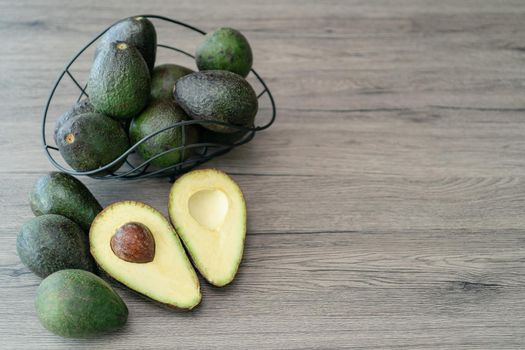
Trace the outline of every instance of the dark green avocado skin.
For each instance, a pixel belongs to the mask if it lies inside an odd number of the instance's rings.
[[[74,104],[70,109],[63,113],[55,123],[54,136],[55,144],[58,144],[57,137],[58,131],[63,124],[69,120],[78,116],[85,113],[94,112],[94,108],[89,101],[89,99],[84,99]]]
[[[125,325],[128,317],[128,308],[120,297],[109,284],[99,277],[89,272],[76,269],[69,269],[56,272],[43,280],[37,290],[35,305],[38,317],[42,325],[48,330],[60,336],[70,338],[85,338],[92,337],[116,330]]]
[[[152,72],[153,70],[156,58],[157,40],[157,36],[155,28],[152,22],[148,19],[144,17],[131,17],[122,20],[113,25],[101,38],[96,50],[95,57],[105,47],[112,42],[122,41],[135,46],[140,52],[147,64],[149,71]]]
[[[69,219],[63,216],[54,214],[45,215],[34,217],[23,225],[17,237],[17,250],[19,257],[23,264],[39,277],[45,277],[57,271],[70,268],[81,269],[93,272],[94,264],[89,251],[89,247],[86,235],[76,223]]]
[[[204,38],[203,42],[199,45],[196,51],[196,63],[200,71],[209,70],[225,70],[233,72],[245,77],[247,76],[251,69],[253,61],[253,57],[251,48],[246,38],[237,30],[230,28],[219,28],[209,33]]]
[[[138,116],[133,119],[130,128],[130,140],[134,144],[146,136],[182,121],[189,119],[184,111],[172,99],[165,99],[153,100],[147,108]],[[169,149],[179,147],[184,145],[183,140],[187,145],[196,142],[196,130],[194,125],[187,125],[184,127],[185,133],[185,141],[183,138],[183,131],[181,126],[169,129],[160,133],[141,144],[137,149],[138,153],[146,160]],[[160,167],[165,167],[177,164],[187,158],[192,153],[189,149],[170,152],[151,161],[151,164]]]
[[[154,99],[173,99],[173,90],[175,86],[176,81],[183,76],[187,75],[193,72],[191,69],[181,66],[174,64],[164,64],[158,66],[154,68],[152,76],[151,87],[151,97]]]
[[[131,118],[139,113],[146,105],[150,97],[150,74],[146,63],[137,48],[130,44],[122,42],[112,42],[101,48],[92,65],[88,81],[87,91],[91,103],[96,111],[114,118],[123,120]]]
[[[223,145],[232,145],[236,143],[242,139],[248,132],[243,130],[230,133],[221,133],[212,131],[203,127],[199,126],[198,128],[199,138],[199,143],[215,143]]]
[[[38,178],[30,193],[30,205],[33,213],[37,216],[48,214],[56,214],[64,216],[74,221],[81,227],[84,232],[88,233],[92,222],[98,213],[102,210],[101,206],[84,184],[69,174],[58,172],[52,172]]]
[[[108,164],[117,158],[128,149],[129,143],[127,135],[121,126],[119,122],[101,114],[97,113],[87,113],[79,116],[68,121],[59,129],[58,136],[58,147],[61,154],[65,161],[74,169],[78,171],[88,171],[97,169]],[[122,163],[115,165],[112,170],[118,169]]]
[[[252,87],[244,78],[237,74],[227,71],[220,71],[215,70],[211,71],[196,72],[185,76],[178,80],[175,87],[174,95],[177,102],[192,119],[198,120],[223,122],[244,127],[253,127],[254,123],[254,119],[258,109],[258,102],[257,97]],[[200,123],[204,127],[214,132],[232,133],[240,130],[231,127],[207,123]]]

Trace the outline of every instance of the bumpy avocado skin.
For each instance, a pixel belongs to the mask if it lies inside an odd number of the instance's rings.
[[[94,108],[89,101],[89,99],[84,99],[74,104],[70,109],[63,113],[55,123],[54,136],[55,144],[58,144],[57,137],[58,131],[63,124],[69,120],[78,116],[85,113],[94,112]]]
[[[171,99],[160,99],[158,100],[153,100],[147,108],[138,116],[133,119],[130,128],[130,137],[133,144],[139,141],[143,138],[155,132],[184,120],[188,119],[186,113]],[[179,126],[162,132],[143,143],[137,149],[139,154],[146,160],[156,155],[173,148],[183,146],[183,138],[182,127]],[[186,149],[184,152],[181,150],[170,152],[152,161],[151,164],[160,167],[165,167],[177,164],[187,158],[191,153],[191,149]],[[196,130],[194,126],[190,125],[185,125],[185,145],[196,142]]]
[[[65,161],[74,169],[78,171],[87,171],[97,169],[113,161],[128,149],[129,143],[126,133],[117,121],[98,113],[86,113],[68,121],[61,127],[58,133],[58,147],[61,154]],[[115,165],[112,170],[118,169],[122,163]]]
[[[146,105],[150,97],[150,74],[147,65],[139,51],[133,45],[122,42],[112,42],[101,48],[92,65],[88,82],[87,90],[91,103],[96,111],[107,115],[117,119],[129,119],[140,112]]]
[[[244,78],[237,74],[226,71],[215,71],[209,71],[197,72],[184,76],[177,81],[174,93],[175,98],[177,102],[191,118],[198,120],[207,120],[223,122],[239,126],[248,127],[253,127],[254,121],[258,108],[258,102],[257,97],[252,87]],[[232,133],[240,130],[238,129],[211,123],[202,123],[203,127],[216,132]]]
[[[193,70],[185,67],[174,64],[164,64],[158,66],[154,68],[152,76],[151,87],[151,97],[154,99],[173,99],[173,90],[175,86],[176,81],[183,76],[193,73]]]
[[[101,206],[84,184],[69,174],[58,172],[52,172],[38,178],[30,194],[30,203],[32,211],[36,216],[48,214],[55,214],[62,215],[74,221],[87,233],[93,220],[102,209]]]
[[[112,42],[120,41],[129,43],[137,48],[147,63],[149,71],[152,72],[155,64],[157,43],[157,36],[155,28],[152,22],[148,19],[144,17],[130,17],[120,21],[111,27],[101,38],[96,50],[95,56],[96,55]]]
[[[99,277],[89,272],[75,269],[67,269],[55,273],[43,280],[37,290],[35,305],[38,317],[42,325],[48,330],[63,337],[74,338],[83,338],[95,336],[121,328],[127,322],[128,314],[128,308],[118,294],[112,289],[110,285]]]
[[[231,133],[223,133],[215,132],[205,128],[199,126],[198,133],[199,131],[199,142],[204,143],[215,143],[223,145],[232,145],[236,143],[242,139],[248,132],[246,131],[239,131]]]
[[[52,214],[45,215],[34,217],[23,225],[17,237],[17,251],[20,259],[32,272],[41,277],[45,277],[57,271],[72,268],[93,271],[94,264],[89,252],[89,247],[86,235],[76,223],[64,216]]]
[[[204,41],[199,45],[196,51],[196,62],[200,71],[209,70],[225,70],[233,72],[245,77],[249,74],[253,61],[252,50],[246,38],[237,30],[230,28],[219,28],[214,31],[209,33],[204,37]]]

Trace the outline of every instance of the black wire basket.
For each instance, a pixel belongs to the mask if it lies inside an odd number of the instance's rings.
[[[70,69],[74,62],[95,42],[114,25],[112,24],[94,38],[75,55],[65,67],[54,84],[45,106],[42,117],[42,140],[45,153],[51,163],[59,170],[75,176],[88,176],[99,179],[134,179],[154,177],[169,177],[172,181],[179,175],[189,170],[252,140],[257,132],[266,129],[272,125],[276,116],[276,109],[273,97],[265,82],[255,70],[251,68],[251,72],[263,89],[257,94],[258,100],[265,96],[269,99],[271,115],[267,122],[262,125],[257,125],[257,115],[255,127],[249,128],[217,121],[203,120],[184,120],[149,135],[134,144],[116,159],[102,167],[88,171],[76,171],[69,167],[61,165],[54,157],[60,154],[56,146],[48,143],[46,137],[46,122],[50,106],[56,91],[66,74],[80,91],[77,102],[84,96],[88,97],[86,90],[87,85],[82,86],[72,73]],[[167,130],[178,127],[182,128],[181,132],[183,136],[183,146],[171,148],[146,160],[138,159],[131,160],[130,155],[135,152],[138,146],[155,136]],[[214,124],[229,127],[244,135],[234,142],[202,142],[186,144],[185,135],[185,127],[195,124],[201,125],[208,124]],[[151,165],[152,161],[171,152],[179,152],[183,154],[186,149],[192,149],[192,156],[176,164],[162,168],[156,168]],[[156,15],[140,15],[136,17],[143,17],[168,22],[205,35],[205,32],[191,25],[167,17]],[[157,44],[157,48],[163,48],[193,58],[192,54],[173,46],[162,44]],[[114,172],[110,170],[123,161],[124,165]]]

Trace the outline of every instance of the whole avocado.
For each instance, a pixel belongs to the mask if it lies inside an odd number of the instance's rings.
[[[89,232],[91,223],[98,213],[102,210],[101,206],[84,184],[72,176],[65,173],[57,172],[52,172],[38,178],[30,193],[30,205],[33,213],[37,216],[48,214],[57,214],[62,215],[76,222],[85,232]]]
[[[252,50],[246,38],[237,30],[230,28],[219,28],[207,34],[206,34],[203,41],[198,47],[196,51],[196,63],[200,71],[209,70],[225,70],[233,72],[245,77],[247,76],[251,69],[253,61]]]
[[[182,121],[188,119],[186,113],[171,99],[161,99],[157,100],[153,100],[147,108],[138,116],[133,119],[130,128],[130,137],[132,143],[136,143],[146,136]],[[183,129],[181,126],[172,128],[164,131],[154,136],[138,146],[137,150],[141,157],[146,160],[152,157],[170,149],[193,143],[196,141],[196,130],[194,126],[190,125],[184,126],[185,134],[185,141],[183,138]],[[187,158],[190,154],[190,148],[183,151],[179,150],[170,152],[151,161],[151,164],[161,167],[165,167],[173,165]]]
[[[57,137],[58,131],[62,125],[70,119],[82,114],[90,112],[94,112],[94,108],[89,101],[89,99],[84,99],[74,104],[70,109],[63,113],[55,123],[54,136],[55,144],[58,144]]]
[[[76,269],[69,269],[56,272],[43,280],[37,290],[35,305],[38,317],[42,325],[48,330],[60,336],[70,338],[82,338],[91,337],[119,329],[127,322],[128,314],[128,309],[122,299],[111,287],[108,283],[92,273]]]
[[[158,66],[154,68],[152,76],[151,85],[151,97],[154,99],[159,99],[163,98],[172,99],[173,97],[173,91],[176,81],[181,77],[189,74],[193,72],[191,69],[181,66],[174,64],[164,64]]]
[[[237,74],[226,71],[204,71],[190,74],[183,77],[178,80],[175,87],[174,95],[177,102],[191,118],[198,120],[209,121],[216,121],[244,127],[253,127],[254,121],[258,108],[258,102],[257,97],[252,87],[244,78]],[[232,133],[240,130],[238,129],[212,123],[202,123],[203,127],[216,132]]]
[[[34,217],[23,225],[17,237],[17,251],[20,259],[32,272],[41,277],[45,277],[57,271],[72,268],[93,271],[94,264],[89,252],[89,247],[86,235],[76,223],[64,216],[52,214],[45,215]]]
[[[58,136],[58,147],[61,154],[65,161],[74,169],[78,171],[89,171],[97,169],[108,164],[117,158],[129,148],[129,142],[126,133],[117,121],[98,113],[87,113],[79,116],[68,121],[59,129]],[[115,170],[119,168],[122,162],[116,165],[110,170]]]
[[[101,38],[96,50],[95,56],[109,44],[118,41],[125,42],[134,46],[138,49],[146,62],[150,72],[152,72],[155,64],[157,43],[157,36],[155,28],[152,22],[145,17],[131,17],[122,20],[113,25]]]
[[[130,44],[123,42],[112,42],[101,48],[94,61],[89,76],[87,91],[91,103],[96,111],[107,115],[117,119],[129,119],[140,112],[147,105],[150,95],[150,74],[146,63],[137,48]]]

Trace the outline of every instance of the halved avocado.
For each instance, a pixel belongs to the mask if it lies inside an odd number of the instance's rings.
[[[216,286],[224,286],[231,282],[235,276],[242,258],[246,231],[246,205],[241,189],[228,175],[221,171],[214,169],[203,169],[190,172],[180,177],[174,184],[170,192],[169,203],[169,212],[170,218],[192,258],[195,265],[206,280]]]
[[[168,306],[186,309],[191,309],[200,303],[201,297],[199,281],[193,268],[175,231],[166,218],[159,212],[153,208],[143,203],[134,201],[122,201],[113,204],[105,208],[93,221],[90,231],[90,241],[91,253],[102,270],[119,282],[145,296]]]

